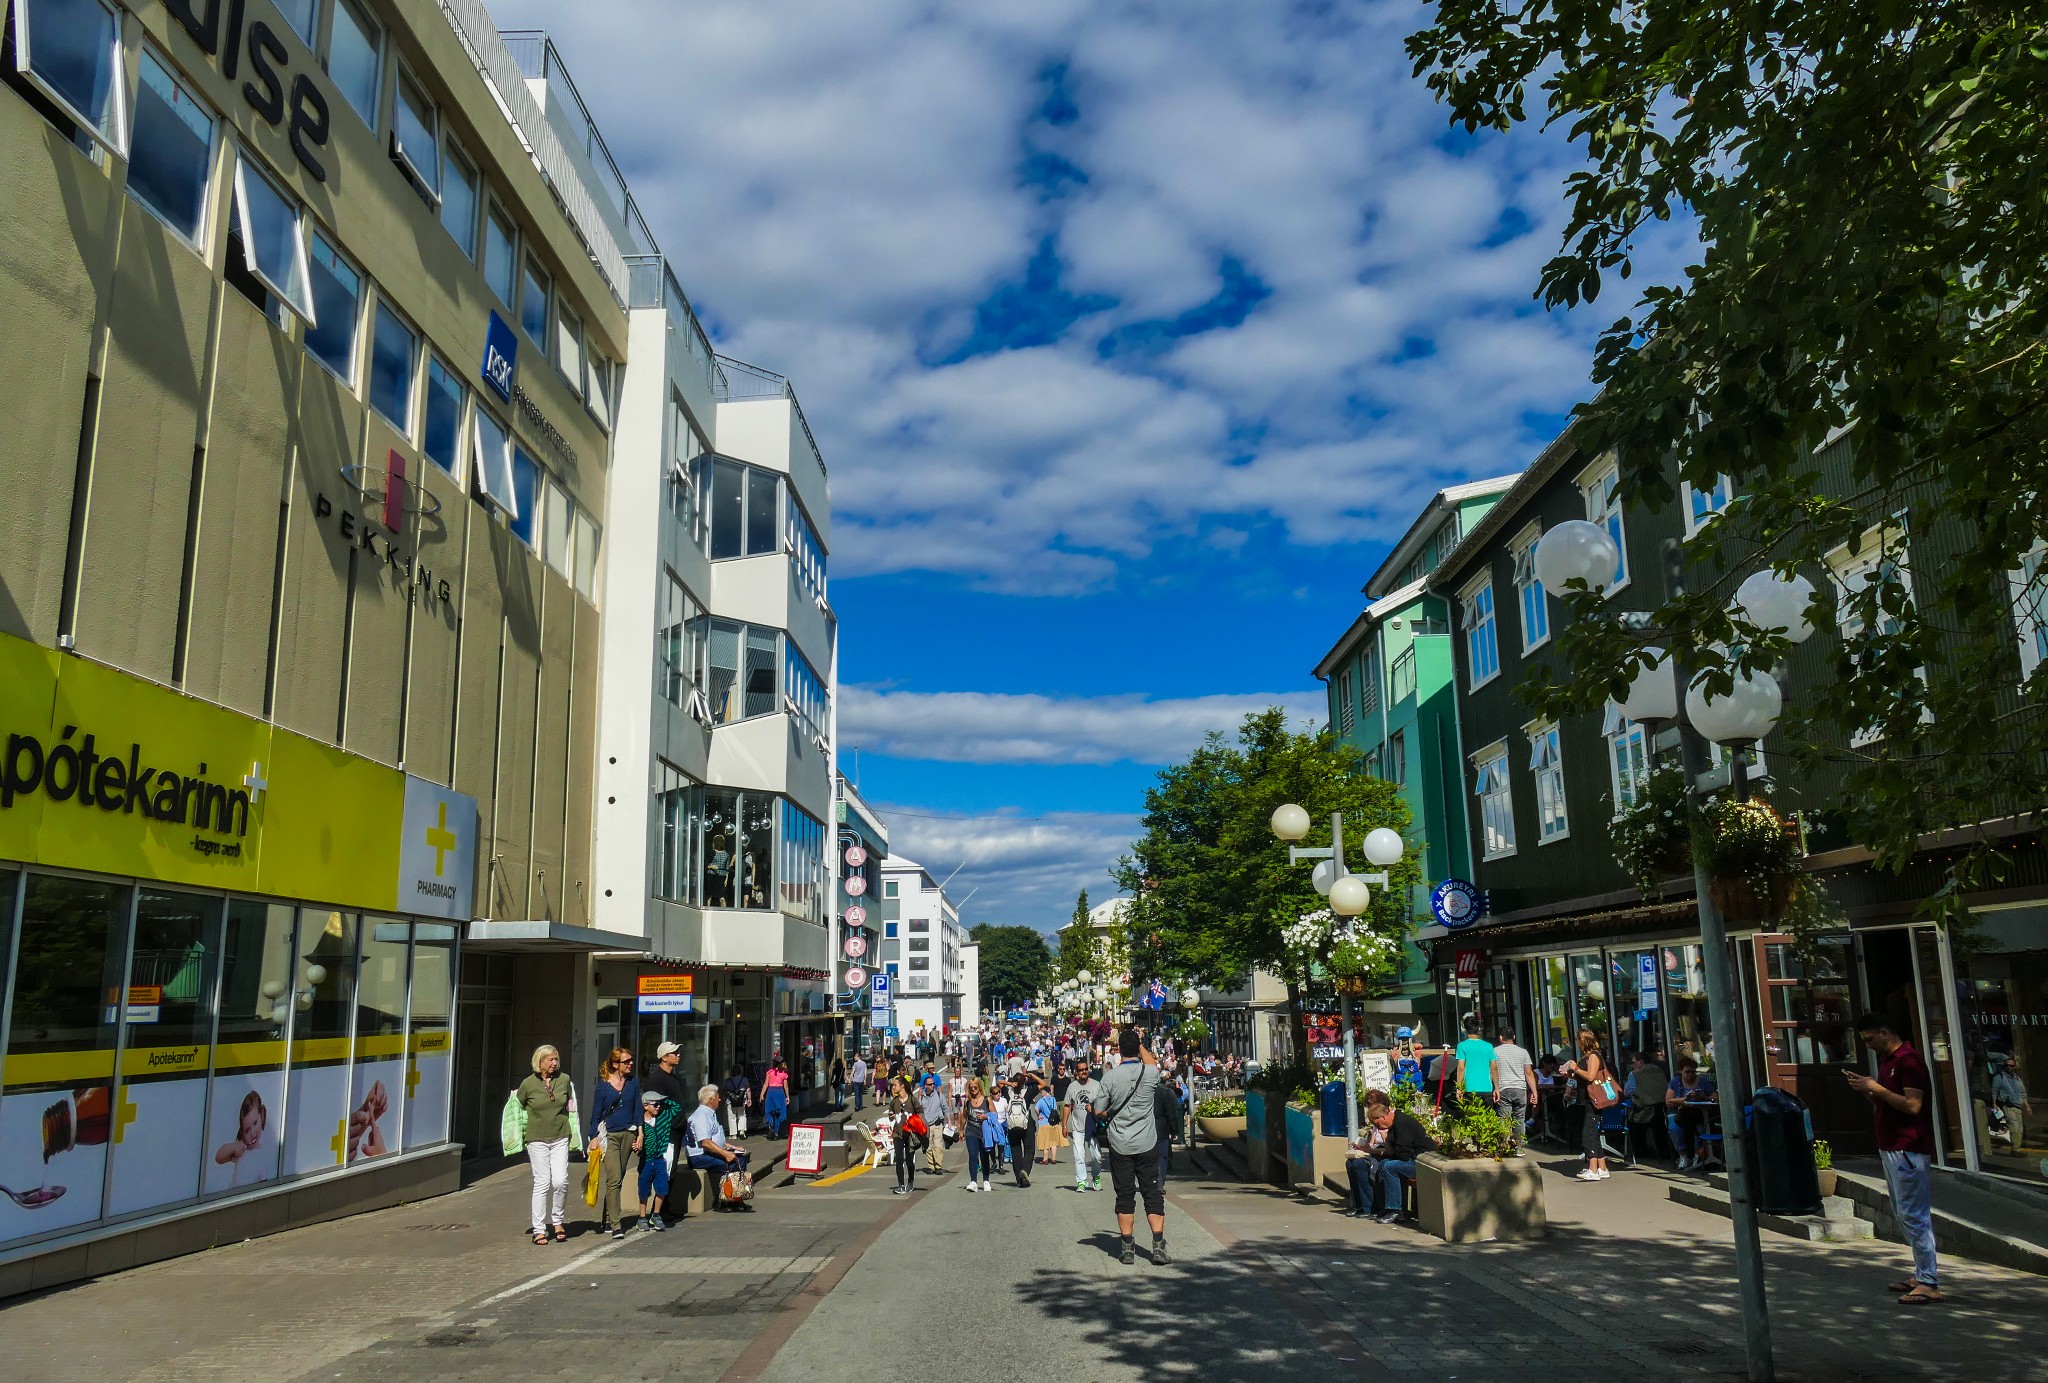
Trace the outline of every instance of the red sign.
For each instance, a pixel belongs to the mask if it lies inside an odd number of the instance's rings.
[[[858,959],[865,955],[867,948],[867,941],[865,937],[855,934],[846,936],[843,943],[843,953],[849,959]]]
[[[848,907],[844,914],[844,922],[850,927],[863,927],[866,921],[866,913],[864,908],[857,904]]]
[[[1458,979],[1479,979],[1486,952],[1478,950],[1460,950],[1455,953],[1453,974]]]

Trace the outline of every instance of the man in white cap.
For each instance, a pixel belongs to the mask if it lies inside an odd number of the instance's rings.
[[[675,1161],[675,1143],[684,1136],[686,1126],[680,1111],[691,1108],[692,1102],[678,1073],[680,1064],[680,1049],[677,1043],[665,1041],[657,1046],[655,1067],[640,1080],[643,1092],[661,1094],[679,1114],[674,1121],[670,1146],[660,1149],[642,1149],[643,1160],[659,1157],[672,1173]],[[669,1218],[680,1218],[687,1213],[687,1197],[676,1197],[665,1203],[663,1214],[667,1216],[671,1206],[675,1213]]]

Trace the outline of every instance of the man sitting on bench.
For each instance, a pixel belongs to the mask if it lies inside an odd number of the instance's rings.
[[[1416,1159],[1423,1153],[1437,1151],[1438,1145],[1416,1118],[1404,1110],[1397,1110],[1389,1103],[1368,1107],[1369,1122],[1385,1134],[1378,1159],[1378,1211],[1374,1217],[1379,1223],[1390,1224],[1403,1217],[1404,1183],[1413,1180],[1417,1173]]]
[[[746,1171],[750,1154],[745,1150],[727,1147],[725,1130],[717,1112],[721,1097],[719,1086],[706,1083],[699,1091],[699,1106],[689,1117],[686,1139],[689,1163],[693,1168],[719,1175],[729,1171]]]

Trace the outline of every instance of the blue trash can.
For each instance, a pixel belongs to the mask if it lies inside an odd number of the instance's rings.
[[[1756,1198],[1760,1211],[1786,1215],[1809,1215],[1821,1213],[1821,1200],[1813,1157],[1814,1139],[1809,1109],[1801,1099],[1775,1087],[1763,1087],[1752,1095],[1749,1120],[1754,1153]]]
[[[1326,1136],[1348,1137],[1349,1131],[1346,1107],[1346,1089],[1343,1080],[1334,1080],[1325,1084],[1320,1091],[1321,1132]]]

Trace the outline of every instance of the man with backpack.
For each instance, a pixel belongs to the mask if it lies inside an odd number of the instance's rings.
[[[1107,1124],[1109,1156],[1121,1244],[1120,1261],[1126,1265],[1135,1262],[1133,1239],[1135,1201],[1141,1192],[1153,1238],[1151,1258],[1156,1265],[1168,1262],[1165,1235],[1163,1192],[1157,1174],[1158,1129],[1154,1101],[1161,1082],[1157,1065],[1142,1058],[1139,1035],[1135,1028],[1125,1028],[1118,1040],[1119,1063],[1102,1082],[1091,1107]]]
[[[1085,1058],[1078,1061],[1063,1100],[1066,1109],[1067,1129],[1073,1150],[1076,1191],[1099,1190],[1102,1165],[1102,1149],[1096,1135],[1097,1120],[1091,1111],[1101,1091],[1101,1084],[1091,1076],[1088,1062]]]

